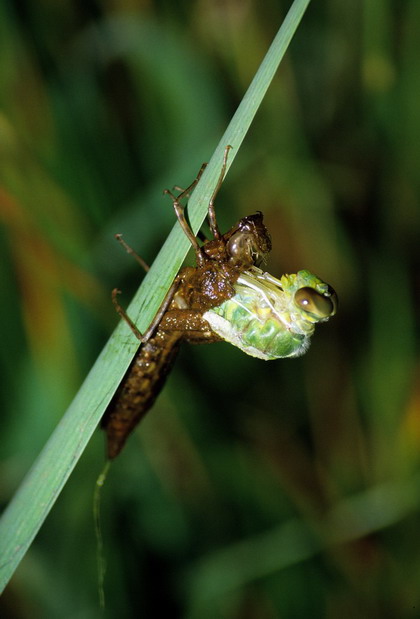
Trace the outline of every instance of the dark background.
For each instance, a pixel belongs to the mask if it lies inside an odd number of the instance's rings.
[[[335,287],[340,299],[338,316],[318,328],[306,357],[267,363],[247,356],[226,344],[185,348],[162,395],[113,467],[102,493],[102,524],[107,565],[105,617],[170,617],[197,619],[350,618],[420,618],[420,398],[416,316],[419,298],[420,88],[419,56],[420,4],[415,0],[312,2],[218,197],[217,212],[222,231],[243,216],[262,209],[274,243],[267,269],[275,275],[307,268]],[[1,443],[0,500],[5,506],[61,417],[117,321],[109,296],[114,285],[123,289],[125,304],[143,276],[137,264],[118,247],[113,235],[119,231],[151,263],[174,222],[174,214],[163,188],[188,184],[213,151],[290,6],[288,1],[150,1],[4,0],[0,5],[0,224],[1,325],[0,368]],[[104,462],[103,436],[97,432],[0,602],[2,617],[88,619],[99,616],[92,504],[93,487]]]

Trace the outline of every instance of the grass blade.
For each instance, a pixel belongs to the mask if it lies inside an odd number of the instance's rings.
[[[138,343],[125,323],[120,323],[99,356],[75,398],[2,516],[0,523],[0,592],[3,590],[45,519],[88,442],[138,347]],[[239,107],[215,151],[204,174],[189,202],[189,217],[194,232],[198,230],[206,214],[207,206],[217,180],[225,147],[228,143],[233,147],[228,162],[230,166],[238,150],[310,0],[295,0]],[[142,332],[148,326],[182,263],[189,248],[188,241],[177,223],[166,241],[129,308],[129,313]]]

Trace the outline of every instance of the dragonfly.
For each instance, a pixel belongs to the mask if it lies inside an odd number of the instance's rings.
[[[212,238],[200,244],[189,225],[181,202],[189,196],[201,177],[206,165],[202,166],[196,178],[188,188],[175,195],[168,188],[164,192],[171,197],[176,216],[195,253],[196,267],[183,267],[176,277],[155,317],[145,333],[141,333],[118,301],[119,290],[114,289],[112,297],[116,310],[142,343],[101,421],[107,438],[107,456],[110,461],[118,456],[130,434],[154,403],[171,371],[182,342],[197,344],[227,341],[247,354],[265,360],[296,357],[307,351],[316,323],[328,321],[337,311],[337,296],[332,287],[307,270],[283,276],[279,279],[260,269],[272,247],[271,239],[260,212],[244,217],[224,234],[220,232],[217,222],[214,203],[225,176],[230,145],[225,149],[219,178],[208,205],[207,219]],[[141,258],[117,235],[127,251],[133,255],[143,267],[148,268]]]

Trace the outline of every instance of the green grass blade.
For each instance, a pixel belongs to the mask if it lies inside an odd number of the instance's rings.
[[[75,398],[2,516],[0,523],[0,592],[3,590],[45,519],[67,479],[85,448],[131,360],[138,346],[138,342],[124,323],[120,323],[101,353]],[[239,107],[214,153],[204,174],[189,202],[189,216],[194,232],[198,230],[206,214],[207,206],[219,174],[224,149],[227,144],[232,145],[228,166],[230,166],[249,127],[310,0],[295,0]],[[188,241],[177,223],[172,231],[129,308],[129,312],[142,332],[149,325],[189,249]]]

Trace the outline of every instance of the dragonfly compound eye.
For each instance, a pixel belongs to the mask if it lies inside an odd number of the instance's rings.
[[[302,287],[295,293],[294,300],[295,304],[300,308],[305,311],[320,319],[325,319],[330,317],[335,314],[336,306],[336,294],[331,290],[331,296],[325,296],[319,293],[314,289],[310,287]]]

